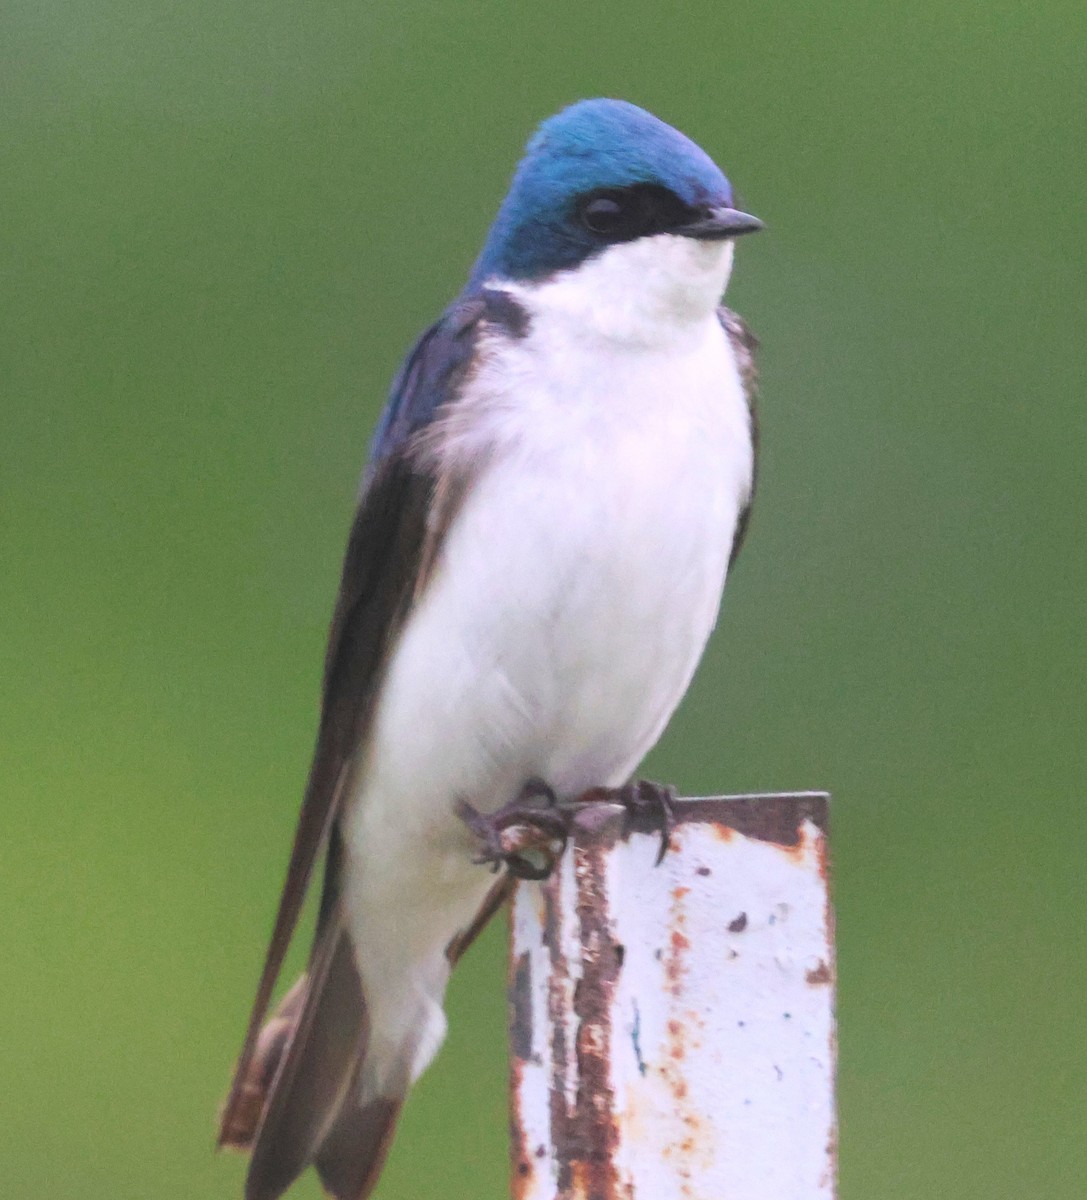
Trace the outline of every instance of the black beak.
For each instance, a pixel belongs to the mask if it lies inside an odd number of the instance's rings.
[[[680,235],[702,240],[719,240],[733,238],[758,231],[764,228],[764,224],[757,217],[729,207],[717,207],[706,210],[698,219],[675,228],[672,232]]]

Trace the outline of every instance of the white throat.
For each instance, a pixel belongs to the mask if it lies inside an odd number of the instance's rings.
[[[568,326],[569,336],[611,340],[648,346],[681,339],[713,317],[728,282],[733,260],[733,241],[704,241],[671,234],[659,234],[612,246],[576,267],[539,282],[488,281],[488,286],[506,291],[525,302],[529,310]]]

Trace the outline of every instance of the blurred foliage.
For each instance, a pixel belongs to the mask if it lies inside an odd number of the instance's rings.
[[[0,18],[0,279],[0,545],[0,768],[2,772],[0,1065],[4,1194],[36,1200],[239,1197],[243,1163],[211,1156],[213,1125],[263,954],[310,749],[323,641],[360,462],[388,381],[409,341],[459,288],[533,123],[575,97],[610,93],[642,103],[704,143],[771,231],[741,246],[731,299],[762,336],[764,457],[754,527],[701,676],[647,770],[694,792],[803,786],[832,788],[841,961],[842,1198],[1082,1197],[1087,1171],[1084,1053],[1085,595],[1084,132],[1087,10],[1070,0],[874,3],[621,4],[253,3],[7,0]],[[495,927],[453,982],[450,1043],[411,1102],[379,1196],[505,1196],[503,929]]]

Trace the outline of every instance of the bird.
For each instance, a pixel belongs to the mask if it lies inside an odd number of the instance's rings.
[[[446,1033],[443,998],[452,966],[529,865],[502,850],[501,829],[536,812],[542,829],[559,806],[597,788],[626,789],[687,689],[715,624],[727,575],[744,539],[754,493],[757,442],[755,340],[741,319],[721,305],[738,239],[763,225],[737,206],[729,180],[699,144],[627,100],[578,101],[544,121],[531,137],[462,292],[413,346],[396,377],[371,445],[348,542],[327,646],[316,744],[277,916],[231,1090],[221,1113],[219,1144],[249,1151],[245,1200],[276,1200],[311,1166],[335,1200],[363,1200],[373,1192],[407,1091],[435,1056]],[[270,1016],[272,995],[307,892],[323,859],[323,880],[308,967]]]

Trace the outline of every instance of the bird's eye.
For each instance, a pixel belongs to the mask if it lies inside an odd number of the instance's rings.
[[[637,237],[648,230],[651,220],[651,215],[640,194],[633,191],[613,190],[593,195],[581,202],[580,218],[584,226],[592,233],[614,240],[625,240]]]
[[[578,206],[578,216],[582,225],[593,234],[610,242],[633,240],[648,234],[667,231],[689,218],[686,208],[676,195],[667,189],[656,185],[635,185],[629,188],[601,190],[583,197]]]

